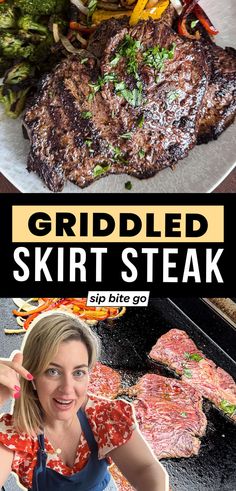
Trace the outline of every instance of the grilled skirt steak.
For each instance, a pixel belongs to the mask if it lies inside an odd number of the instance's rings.
[[[167,458],[188,457],[198,454],[200,446],[200,439],[205,433],[207,422],[205,415],[202,410],[202,397],[197,391],[184,382],[154,374],[146,374],[139,380],[137,385],[130,388],[129,393],[134,395],[136,393],[137,398],[134,403],[137,420],[141,431],[158,458]]]
[[[99,30],[110,29],[99,62],[94,40],[85,55],[74,55],[63,61],[52,72],[43,79],[38,94],[24,116],[24,124],[31,142],[31,148],[28,160],[28,169],[38,173],[51,191],[61,191],[66,180],[72,181],[81,187],[85,187],[96,179],[108,173],[126,173],[141,179],[152,176],[158,171],[168,166],[172,166],[187,155],[196,142],[198,121],[203,99],[207,86],[207,71],[201,44],[182,39],[166,23],[153,21],[139,22],[135,27],[129,27],[126,21],[119,22],[112,20],[101,24],[94,38],[101,39]]]
[[[203,353],[199,350],[195,344],[189,337],[186,332],[178,329],[172,329],[159,338],[150,353],[150,357],[155,360],[166,365],[180,375],[185,382],[193,387],[207,399],[208,399],[219,409],[235,422],[236,420],[236,385],[232,377],[225,371],[221,368],[216,366],[212,360],[207,359]]]
[[[197,144],[207,143],[211,140],[216,139],[234,120],[236,112],[236,50],[232,48],[228,48],[224,49],[216,45],[211,40],[207,39],[201,42],[209,72],[208,79],[209,77],[208,86],[204,98],[200,117]]]

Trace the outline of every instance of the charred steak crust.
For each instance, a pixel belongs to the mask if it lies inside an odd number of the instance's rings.
[[[61,191],[66,180],[70,180],[83,188],[102,175],[125,173],[143,179],[154,175],[160,170],[168,166],[172,166],[180,159],[184,158],[196,143],[198,119],[207,85],[207,75],[203,54],[199,43],[183,40],[165,23],[152,21],[140,22],[135,27],[129,27],[126,20],[118,23],[115,19],[102,23],[90,44],[86,62],[82,63],[80,56],[74,55],[61,62],[50,75],[46,76],[32,105],[25,113],[23,122],[31,140],[31,148],[28,160],[28,169],[36,171],[52,191]],[[117,65],[113,62],[125,41],[132,43],[141,43],[135,50],[134,66],[128,66],[128,56],[120,56]],[[167,53],[173,53],[173,57],[166,56],[161,68],[152,66],[152,49],[159,45]],[[107,42],[102,47],[102,54],[99,67],[93,55],[100,53],[94,48],[103,35]],[[106,37],[104,30],[110,26],[111,30]]]
[[[210,140],[217,139],[220,135],[234,120],[236,112],[236,50],[232,48],[228,48],[224,49],[216,45],[208,39],[206,39],[200,42],[204,53],[209,73],[209,78],[208,87],[205,94],[199,122],[199,126],[197,144],[208,143]]]

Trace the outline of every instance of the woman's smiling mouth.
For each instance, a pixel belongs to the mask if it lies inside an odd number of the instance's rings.
[[[74,403],[74,400],[64,399],[59,399],[53,398],[53,401],[57,408],[59,408],[61,410],[67,410],[71,408]]]

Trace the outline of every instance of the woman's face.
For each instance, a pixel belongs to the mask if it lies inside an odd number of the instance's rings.
[[[35,382],[39,400],[45,413],[46,420],[55,419],[63,421],[69,421],[82,405],[86,398],[89,379],[88,368],[88,354],[86,346],[80,341],[74,340],[60,343],[57,353],[43,374],[36,377]]]

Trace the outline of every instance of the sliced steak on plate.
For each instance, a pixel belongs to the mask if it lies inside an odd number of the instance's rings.
[[[38,173],[51,191],[60,191],[67,180],[74,182],[80,187],[84,187],[103,175],[124,173],[141,178],[148,178],[167,166],[172,166],[187,155],[196,142],[197,134],[197,124],[207,84],[207,74],[201,45],[181,38],[165,23],[152,21],[140,22],[135,27],[129,27],[125,22],[117,24],[112,20],[101,25],[98,29],[111,29],[98,64],[91,50],[98,55],[92,42],[86,56],[73,55],[64,60],[42,81],[40,89],[31,106],[26,110],[23,121],[31,142],[31,147],[28,162],[28,169]],[[129,63],[130,56],[117,56],[127,42],[134,45],[139,40],[140,45],[135,52],[133,68]],[[175,55],[168,57],[158,65],[158,55],[149,50],[157,47]]]

